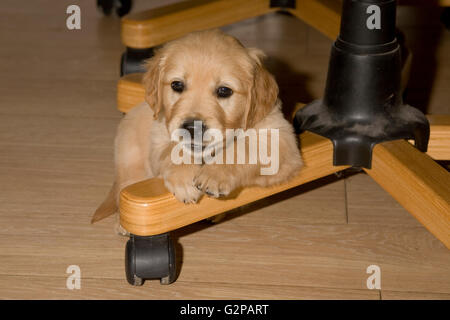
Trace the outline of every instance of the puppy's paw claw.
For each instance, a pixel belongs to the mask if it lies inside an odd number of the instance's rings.
[[[199,173],[194,179],[194,186],[206,194],[211,197],[217,198],[224,197],[228,196],[234,188],[234,179],[228,175],[217,170],[205,166],[201,169]]]
[[[185,184],[185,185],[177,183],[178,184],[173,184],[169,182],[165,181],[165,185],[168,190],[172,193],[177,200],[184,203],[185,204],[193,204],[197,202],[200,198],[202,194],[202,192],[196,188],[189,184]]]

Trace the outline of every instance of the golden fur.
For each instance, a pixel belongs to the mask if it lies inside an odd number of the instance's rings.
[[[92,220],[97,221],[117,211],[117,203],[120,190],[128,185],[153,177],[163,177],[167,189],[174,194],[177,199],[186,203],[196,203],[204,193],[214,197],[225,196],[238,187],[254,185],[265,186],[285,182],[301,167],[301,160],[295,136],[291,125],[283,118],[280,101],[277,99],[278,87],[272,75],[264,69],[261,60],[265,55],[259,50],[252,48],[245,49],[236,39],[216,30],[193,33],[164,45],[147,64],[147,71],[144,77],[144,84],[146,91],[145,102],[132,109],[120,123],[115,141],[115,157],[116,175],[115,182],[108,197],[97,210]],[[210,127],[223,131],[228,128],[279,128],[279,172],[274,175],[261,175],[259,162],[255,165],[247,164],[183,164],[177,165],[172,162],[170,156],[171,150],[174,145],[170,138],[172,132],[180,126],[187,118],[200,118]],[[214,94],[218,85],[225,85],[234,91],[230,98],[220,99]],[[181,93],[174,92],[171,87],[171,81],[185,81],[186,89]]]

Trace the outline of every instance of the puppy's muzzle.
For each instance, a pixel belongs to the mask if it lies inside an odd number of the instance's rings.
[[[191,151],[197,152],[201,152],[205,147],[203,140],[203,136],[207,129],[207,127],[204,122],[200,119],[194,118],[190,118],[185,120],[181,126],[181,128],[188,131],[190,135],[191,139],[190,147]]]
[[[193,119],[188,119],[184,121],[181,127],[183,129],[187,130],[194,141],[197,139],[198,141],[202,141],[203,136],[207,128],[203,121],[199,119],[191,118]]]

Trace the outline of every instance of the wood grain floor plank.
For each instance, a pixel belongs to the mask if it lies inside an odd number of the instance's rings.
[[[330,177],[295,188],[286,191],[237,209],[230,216],[231,219],[237,216],[241,219],[235,222],[244,225],[258,225],[265,224],[269,225],[310,224],[346,224],[346,211],[344,181],[331,176]]]
[[[381,293],[381,299],[384,300],[450,300],[450,294],[433,293],[425,292],[427,293],[419,292],[400,292],[396,291],[382,290]]]
[[[387,290],[450,293],[450,256],[447,249],[425,230],[416,228],[372,227],[365,226],[307,225],[275,227],[266,225],[256,226],[246,226],[229,221],[211,227],[201,223],[180,230],[174,234],[178,241],[179,256],[182,266],[179,281],[195,281],[248,284],[289,285],[354,289],[366,289],[366,268],[372,264],[379,265],[382,271],[382,288]],[[80,235],[61,236],[41,235],[32,236],[24,234],[0,235],[0,274],[7,275],[51,276],[60,274],[71,264],[79,265],[88,278],[122,279],[124,275],[123,249],[126,239],[107,234],[103,239],[88,239]],[[283,278],[279,277],[279,270],[283,270]]]
[[[20,169],[33,171],[51,171],[55,173],[63,173],[94,172],[95,170],[111,174],[113,166],[113,145],[103,147],[95,146],[73,146],[63,145],[59,146],[49,145],[33,145],[11,144],[2,144],[0,150],[0,168],[11,169]]]
[[[68,79],[54,79],[50,81],[30,81],[25,86],[23,78],[17,79],[12,79],[0,79],[0,115],[21,115],[27,117],[33,115],[40,116],[47,115],[51,117],[76,117],[109,118],[122,118],[122,114],[116,110],[116,80],[87,80],[83,81]]]
[[[353,224],[372,224],[413,226],[418,227],[422,225],[412,216],[373,180],[367,174],[358,174],[346,179],[348,215],[348,222]]]
[[[70,117],[44,116],[35,115],[27,117],[15,115],[2,115],[0,118],[0,145],[7,144],[11,144],[55,146],[68,146],[111,147],[113,144],[114,137],[119,119],[76,118]]]
[[[337,288],[313,288],[293,286],[274,286],[229,284],[198,282],[177,282],[169,286],[163,286],[156,282],[147,282],[141,287],[131,287],[125,280],[95,279],[82,279],[80,290],[70,290],[66,288],[66,278],[17,276],[13,277],[14,281],[12,285],[10,279],[0,275],[0,299],[21,299],[25,296],[29,299],[158,299],[176,300],[181,299],[221,299],[225,300],[234,299],[275,299],[300,300],[320,299],[379,300],[379,292],[370,290],[349,290]],[[21,283],[30,283],[24,291]]]

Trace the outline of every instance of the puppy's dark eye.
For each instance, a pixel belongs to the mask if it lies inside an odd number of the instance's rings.
[[[216,92],[216,93],[219,98],[226,98],[230,97],[233,93],[232,89],[231,89],[227,87],[219,87]]]
[[[180,81],[173,81],[171,84],[171,88],[176,92],[177,92],[181,93],[184,89],[184,83]]]

